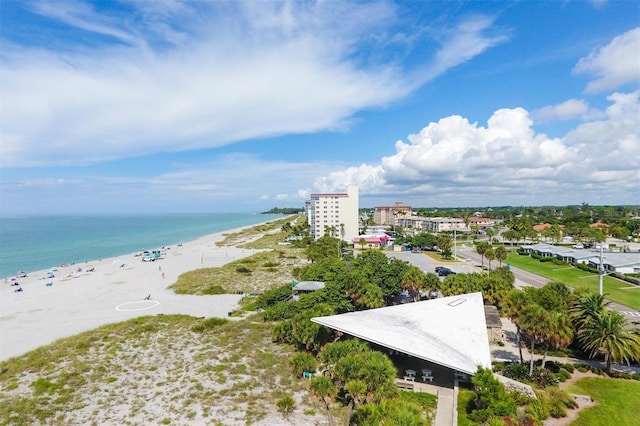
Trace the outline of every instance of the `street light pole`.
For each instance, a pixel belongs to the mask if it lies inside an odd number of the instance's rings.
[[[454,259],[457,260],[457,255],[456,238],[456,229],[454,229]]]
[[[601,243],[600,246],[600,251],[599,278],[599,295],[602,296],[603,294],[603,272],[604,274],[603,267],[603,243]]]

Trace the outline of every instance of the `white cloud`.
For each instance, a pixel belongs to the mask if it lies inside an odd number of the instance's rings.
[[[3,176],[0,186],[2,213],[39,212],[46,206],[46,213],[85,212],[111,212],[125,210],[132,213],[158,211],[259,211],[273,207],[270,203],[277,202],[279,206],[301,207],[310,194],[309,189],[298,189],[302,186],[310,188],[318,173],[327,174],[341,166],[334,163],[316,162],[294,162],[266,160],[252,155],[234,153],[210,159],[202,159],[196,162],[174,164],[170,171],[148,176],[136,176],[132,169],[119,176],[100,174],[101,167],[67,168],[65,177],[13,177]],[[44,174],[56,172],[45,170]]]
[[[371,38],[371,34],[393,38],[398,19],[394,7],[387,3],[264,2],[130,3],[138,12],[124,16],[102,14],[84,2],[35,3],[33,10],[82,34],[77,40],[94,40],[90,45],[75,44],[76,38],[52,41],[50,50],[7,43],[0,71],[0,128],[0,166],[79,165],[158,152],[172,152],[216,147],[248,139],[284,134],[307,133],[344,128],[353,114],[363,109],[383,106],[405,96],[417,87],[411,76],[414,70],[406,70],[383,54],[363,60],[363,52],[385,42]],[[491,29],[491,21],[483,17],[462,24],[437,55],[437,75],[502,41],[500,36],[483,37],[482,33]],[[65,42],[64,50],[53,50]],[[420,85],[429,79],[421,76]]]
[[[395,154],[380,159],[380,164],[366,164],[331,173],[316,180],[315,187],[320,191],[344,190],[347,184],[360,184],[361,197],[368,198],[394,197],[404,196],[408,202],[413,199],[424,205],[452,206],[526,204],[566,204],[572,202],[581,202],[579,198],[591,195],[615,204],[636,202],[640,184],[640,154],[640,109],[638,101],[640,91],[626,94],[617,93],[607,97],[612,104],[607,108],[605,119],[581,124],[561,138],[552,138],[534,131],[528,112],[521,108],[501,109],[492,114],[485,128],[460,116],[451,116],[429,124],[417,134],[409,135],[408,142],[398,141],[395,145]]]
[[[590,110],[588,103],[582,100],[570,99],[559,104],[546,106],[537,110],[532,111],[531,115],[534,119],[535,122],[542,122],[556,120],[570,120],[576,118],[585,116]]]
[[[586,89],[587,93],[597,93],[618,88],[624,85],[640,81],[640,63],[637,58],[640,51],[640,26],[614,38],[609,44],[593,52],[580,60],[574,68],[574,73],[584,73],[592,75],[595,79],[588,84]]]

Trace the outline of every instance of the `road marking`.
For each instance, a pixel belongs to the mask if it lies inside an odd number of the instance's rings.
[[[622,313],[626,315],[636,317],[640,317],[640,312],[635,311],[619,311]]]
[[[114,308],[118,311],[125,312],[140,311],[150,309],[156,307],[161,303],[159,301],[149,300],[145,300],[141,301],[124,303],[119,305]],[[139,307],[127,307],[131,305],[139,305]]]

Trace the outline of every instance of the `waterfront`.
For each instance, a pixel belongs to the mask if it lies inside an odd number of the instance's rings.
[[[65,263],[76,263],[133,253],[140,250],[172,245],[191,240],[202,236],[268,221],[282,216],[253,213],[192,213],[188,214],[140,215],[109,215],[4,217],[0,219],[0,277],[11,277],[21,270],[28,272],[50,268]]]

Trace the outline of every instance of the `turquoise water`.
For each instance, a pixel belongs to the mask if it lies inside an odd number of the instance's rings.
[[[268,221],[283,216],[252,213],[233,214],[229,213],[199,213],[197,214],[180,214],[137,216],[62,216],[6,217],[0,218],[0,277],[14,276],[19,269],[28,272],[45,269],[65,263],[76,263],[116,256],[191,240],[202,236]]]

